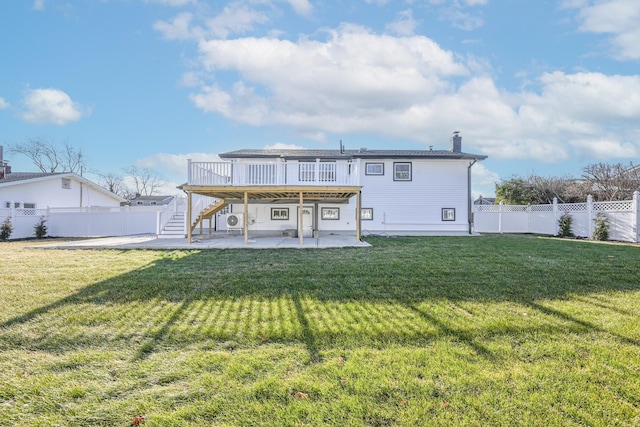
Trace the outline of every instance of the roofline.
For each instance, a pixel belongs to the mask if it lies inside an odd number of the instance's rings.
[[[288,160],[311,160],[320,159],[339,160],[362,159],[441,159],[464,160],[484,160],[489,156],[466,153],[456,153],[449,151],[425,151],[425,154],[416,154],[412,155],[406,154],[388,154],[369,152],[319,155],[304,154],[250,153],[239,153],[231,152],[221,153],[218,155],[221,159],[258,158],[268,158],[272,159],[276,158],[280,158]]]

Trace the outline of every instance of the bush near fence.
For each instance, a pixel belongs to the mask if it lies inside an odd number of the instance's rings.
[[[591,196],[583,203],[559,204],[555,198],[553,204],[543,205],[474,205],[474,231],[482,233],[527,233],[549,235],[558,235],[558,223],[561,216],[566,213],[570,214],[572,218],[572,230],[575,237],[591,238],[595,227],[595,223],[598,213],[603,213],[607,215],[609,222],[609,240],[632,242],[640,242],[638,231],[640,227],[639,221],[640,201],[639,192],[635,191],[632,200],[605,202],[594,202]]]

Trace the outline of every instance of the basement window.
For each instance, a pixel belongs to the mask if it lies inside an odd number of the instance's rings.
[[[442,221],[455,221],[455,208],[442,208]]]

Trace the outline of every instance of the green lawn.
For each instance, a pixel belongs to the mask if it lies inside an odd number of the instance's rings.
[[[640,247],[524,236],[492,235],[480,237],[369,238],[372,248],[309,250],[217,250],[205,251],[39,250],[24,242],[0,243],[0,426],[129,426],[139,414],[146,417],[143,426],[223,425],[334,426],[627,426],[640,425]]]

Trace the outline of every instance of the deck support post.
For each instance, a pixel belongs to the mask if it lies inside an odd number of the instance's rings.
[[[187,205],[187,240],[189,244],[192,243],[192,231],[191,227],[192,219],[192,192],[188,191],[190,192],[187,192],[187,200],[188,198]]]
[[[357,193],[356,200],[356,243],[360,243],[361,239],[361,191],[360,189]]]
[[[243,223],[244,237],[244,241],[245,245],[248,244],[248,193],[246,190],[244,193],[244,208]]]
[[[298,230],[299,238],[299,242],[302,247],[303,243],[303,193],[304,192],[300,191],[299,196],[300,205],[299,206],[299,225]]]

